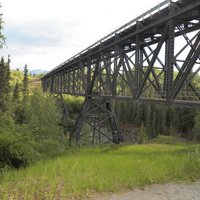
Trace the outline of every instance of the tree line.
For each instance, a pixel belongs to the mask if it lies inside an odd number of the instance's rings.
[[[188,140],[195,140],[200,141],[200,111],[196,109],[183,107],[179,106],[169,105],[150,103],[145,103],[137,101],[132,101],[120,100],[115,102],[115,106],[117,114],[121,123],[122,128],[130,127],[128,125],[132,125],[131,127],[138,128],[138,133],[142,127],[149,140],[153,139],[159,136],[159,135],[172,136],[179,138],[182,138]]]

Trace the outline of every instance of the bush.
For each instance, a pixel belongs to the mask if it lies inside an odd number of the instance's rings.
[[[25,167],[31,163],[35,162],[39,157],[39,153],[35,150],[35,144],[34,139],[31,135],[30,131],[28,130],[26,126],[19,126],[13,123],[12,118],[6,114],[7,115],[2,115],[0,118],[1,122],[5,122],[4,123],[0,125],[0,171],[1,171],[6,168],[7,169]],[[6,127],[5,123],[8,123]]]
[[[46,153],[49,157],[52,152],[52,156],[64,150],[65,142],[65,140],[63,130],[61,126],[60,127],[61,119],[61,111],[59,107],[58,107],[56,103],[56,99],[51,96],[46,96],[40,92],[36,91],[29,98],[27,101],[27,106],[26,104],[25,110],[26,124],[35,140],[37,150],[44,155]]]
[[[100,146],[101,151],[105,153],[109,153],[107,152],[114,150],[118,150],[119,149],[119,145],[117,144],[112,144],[114,143]]]
[[[175,137],[171,136],[169,136],[159,135],[158,137],[153,139],[152,141],[153,143],[164,144],[176,144],[177,143],[177,139]]]
[[[49,158],[57,156],[63,153],[65,149],[65,146],[61,143],[59,141],[55,141],[51,139],[46,139],[48,140],[45,140],[39,143],[37,143],[36,148],[37,150],[43,158],[45,158],[49,157]]]
[[[29,96],[26,101],[25,105],[22,105],[24,118],[23,124],[16,124],[11,113],[5,112],[0,113],[0,167],[1,171],[5,169],[25,167],[41,158],[52,157],[57,155],[63,152],[65,148],[65,144],[63,132],[62,128],[59,125],[61,120],[61,116],[60,111],[56,104],[55,100],[50,96],[46,96],[39,92],[34,92],[33,95]]]
[[[6,135],[0,135],[0,167],[1,169],[8,168],[14,168],[18,169],[18,168],[27,166],[28,165],[33,162],[35,155],[33,148],[32,148],[25,142],[24,142],[20,139],[16,135],[12,136],[8,134],[4,134]]]

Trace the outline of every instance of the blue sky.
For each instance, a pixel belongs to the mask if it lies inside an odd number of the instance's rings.
[[[23,68],[26,63],[30,70],[37,69],[50,70],[93,43],[107,34],[161,2],[162,0],[96,0],[16,0],[1,0],[3,19],[5,21],[3,33],[7,37],[6,42],[7,48],[3,49],[1,54],[6,57],[9,53],[11,56],[11,69]]]

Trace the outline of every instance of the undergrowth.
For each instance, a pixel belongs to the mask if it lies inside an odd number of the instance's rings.
[[[40,162],[28,168],[10,172],[5,172],[0,181],[0,199],[73,199],[84,198],[89,199],[93,193],[106,192],[113,192],[130,189],[156,183],[164,183],[172,181],[178,182],[183,181],[193,181],[200,177],[200,145],[174,145],[152,144],[146,145],[136,145],[124,146],[108,145],[95,148],[73,149],[69,151],[64,155],[55,159]]]

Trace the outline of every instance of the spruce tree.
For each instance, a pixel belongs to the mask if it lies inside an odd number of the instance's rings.
[[[146,132],[147,134],[149,139],[152,139],[152,115],[151,106],[149,105],[146,106],[145,121]]]
[[[23,102],[26,102],[27,97],[29,93],[28,84],[28,69],[27,65],[25,65],[24,70],[23,86]]]
[[[161,134],[165,134],[165,136],[167,131],[166,124],[166,107],[164,106],[160,106],[161,111],[160,116],[160,132]]]
[[[152,121],[152,139],[157,137],[158,135],[157,131],[156,130],[156,112],[153,112]]]
[[[4,112],[9,109],[10,92],[10,57],[8,57],[8,59],[7,63],[5,62],[3,57],[1,58],[0,67],[0,109],[3,113]]]
[[[20,84],[16,83],[15,86],[13,93],[13,99],[12,99],[15,104],[18,104],[19,102],[19,85]]]
[[[10,67],[10,54],[8,57],[8,60],[6,64],[5,65],[6,80],[6,85],[5,92],[8,94],[10,91],[10,74],[11,76]]]
[[[142,103],[138,102],[136,104],[136,126],[139,127],[140,127],[143,121],[143,115],[142,117],[143,113]]]

